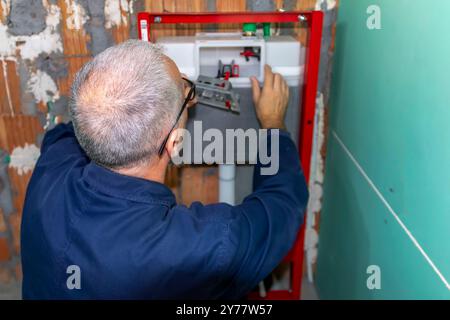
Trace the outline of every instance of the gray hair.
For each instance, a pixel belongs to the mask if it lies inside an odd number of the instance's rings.
[[[125,168],[149,162],[152,157],[157,154],[159,146],[176,118],[182,102],[182,86],[169,73],[166,64],[166,57],[159,46],[147,42],[136,40],[130,40],[113,47],[108,48],[82,67],[76,75],[72,86],[69,107],[77,138],[81,146],[89,157],[98,164],[110,168]]]

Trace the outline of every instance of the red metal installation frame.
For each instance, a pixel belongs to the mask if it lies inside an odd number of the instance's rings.
[[[177,24],[181,23],[190,24],[254,23],[302,23],[302,27],[306,27],[308,31],[304,76],[304,83],[302,89],[302,105],[299,132],[299,154],[306,179],[309,180],[314,127],[315,105],[317,90],[323,20],[323,11],[306,11],[304,12],[239,12],[217,13],[157,13],[139,12],[138,17],[138,26],[139,38],[143,40],[152,41],[150,32],[152,24]],[[301,295],[301,285],[303,270],[305,223],[303,223],[295,244],[291,251],[283,261],[291,264],[291,290],[270,290],[264,299],[273,299],[292,300],[299,299]],[[251,299],[263,299],[257,294],[250,294]],[[146,39],[142,39],[143,34],[146,35]]]

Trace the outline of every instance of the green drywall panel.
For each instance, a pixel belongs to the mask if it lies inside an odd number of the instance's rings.
[[[450,0],[341,0],[338,14],[336,48],[330,105],[330,122],[329,151],[326,162],[324,204],[321,221],[317,278],[320,296],[328,298],[450,298],[450,292],[445,283],[450,280],[450,198],[447,194],[450,189],[450,108],[450,20],[445,17],[450,10]],[[446,280],[441,279],[408,236],[335,138],[333,132],[338,136]],[[367,290],[365,268],[370,264],[380,265],[382,274],[382,290]],[[369,30],[365,24],[369,15],[365,12],[370,5],[378,5],[381,10],[381,30]]]
[[[325,195],[334,201],[326,201],[323,208],[325,217],[321,221],[317,284],[319,289],[319,294],[322,299],[393,299],[400,298],[405,299],[424,298],[450,298],[450,294],[443,284],[391,214],[372,190],[349,157],[337,143],[331,143],[327,154],[329,161],[339,165],[328,166],[327,178],[334,183],[326,183]],[[366,283],[369,276],[366,272],[369,265],[376,265],[380,267],[381,275],[381,290],[368,290]]]

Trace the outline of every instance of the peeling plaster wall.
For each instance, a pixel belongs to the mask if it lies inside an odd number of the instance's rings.
[[[325,13],[322,39],[320,67],[318,85],[318,93],[316,103],[316,113],[314,138],[311,166],[311,173],[309,185],[310,193],[310,198],[307,210],[305,241],[305,259],[308,281],[314,282],[314,273],[317,256],[317,248],[320,240],[318,234],[320,215],[322,208],[323,185],[324,173],[324,166],[326,150],[327,115],[330,93],[330,88],[332,67],[334,51],[334,40],[338,6],[338,2],[334,0],[318,0],[315,9],[323,11]]]
[[[19,35],[28,36],[41,33],[46,27],[45,19],[43,18],[47,15],[47,11],[42,1],[38,0],[20,0],[9,3],[10,8],[5,8],[9,13],[7,21],[8,31],[11,35],[21,36]]]
[[[66,19],[66,24],[68,29],[73,30],[81,30],[85,23],[89,20],[89,16],[87,14],[85,9],[81,4],[76,1],[72,0],[65,0],[65,2],[67,10],[68,17]]]
[[[21,281],[20,258],[20,223],[26,186],[37,158],[44,131],[54,126],[57,118],[63,121],[69,121],[67,106],[70,85],[76,71],[94,55],[113,45],[128,38],[130,31],[136,34],[134,8],[146,9],[147,1],[121,0],[97,1],[79,0],[0,0],[0,7],[0,299],[4,288],[15,287]]]
[[[53,127],[57,118],[68,122],[67,102],[71,82],[76,71],[94,55],[114,44],[137,36],[136,13],[140,11],[167,12],[235,11],[252,10],[257,11],[322,9],[326,14],[318,99],[319,116],[316,120],[315,146],[311,185],[313,203],[308,210],[309,227],[307,246],[309,255],[315,257],[314,233],[317,227],[315,215],[320,211],[323,162],[323,147],[329,79],[332,51],[333,27],[337,1],[311,0],[109,0],[0,0],[0,129],[0,174],[0,248],[8,247],[8,252],[0,255],[0,288],[21,281],[19,242],[20,222],[24,195],[33,164],[45,130]],[[217,189],[217,172],[212,168],[189,168],[175,173],[173,181],[181,181],[181,187],[172,188],[179,200],[188,203],[199,196],[186,181],[201,187],[205,202],[215,202]],[[177,24],[172,30],[154,30],[158,34],[188,34],[196,31]],[[221,29],[214,25],[207,26],[202,30],[214,30]],[[314,259],[310,259],[312,269]]]

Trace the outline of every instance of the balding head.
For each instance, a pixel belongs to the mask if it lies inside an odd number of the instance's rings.
[[[152,157],[157,154],[158,148],[174,121],[181,106],[183,93],[181,77],[175,65],[161,52],[160,48],[150,43],[136,40],[131,40],[108,49],[98,55],[78,72],[73,83],[70,104],[70,110],[76,134],[80,144],[90,158],[97,163],[103,166],[115,169],[131,167],[149,162]]]

